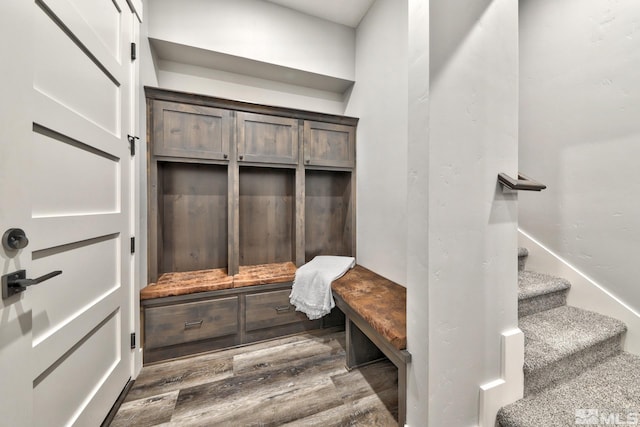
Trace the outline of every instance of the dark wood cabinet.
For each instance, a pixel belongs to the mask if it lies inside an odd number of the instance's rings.
[[[154,154],[158,156],[179,157],[198,159],[205,159],[224,160],[228,159],[231,133],[232,119],[231,112],[223,109],[165,101],[156,101],[153,105],[153,140]]]
[[[145,347],[151,349],[185,343],[210,339],[238,334],[238,309],[239,305],[237,296],[195,302],[190,302],[158,307],[151,307],[146,310],[145,317],[146,330],[145,335]]]
[[[246,300],[246,330],[251,331],[294,323],[307,320],[306,316],[300,312],[296,312],[294,307],[289,303],[290,288],[284,290],[272,291],[247,295]]]
[[[346,168],[353,168],[355,165],[355,128],[352,126],[347,126],[338,124],[312,121],[304,121],[304,165]]]
[[[238,112],[236,117],[238,141],[238,162],[255,162],[275,164],[289,164],[294,165],[298,163],[298,120],[289,118],[242,112]]]
[[[291,291],[291,282],[184,295],[179,297],[158,298],[143,301],[144,347],[144,363],[150,363],[196,353],[230,347],[321,328],[323,325],[321,319],[310,321],[303,313],[297,312],[289,303],[289,295]],[[327,327],[337,325],[330,323]]]
[[[355,256],[355,135],[357,119],[347,117],[258,105],[146,87],[149,122],[148,126],[149,282],[155,282],[165,273],[220,269],[222,275],[233,276],[247,266],[290,262],[299,266],[318,255],[336,255]],[[266,284],[194,293],[182,293],[145,300],[143,304],[145,363],[215,349],[232,346],[322,327],[322,320],[311,321],[289,305],[290,282]]]

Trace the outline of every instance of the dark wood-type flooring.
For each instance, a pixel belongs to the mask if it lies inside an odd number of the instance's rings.
[[[345,336],[343,331],[328,329],[283,338],[243,347],[145,366],[125,399],[112,423],[111,427],[132,426],[366,426],[397,426],[397,370],[389,361],[379,362],[350,372],[345,369]]]

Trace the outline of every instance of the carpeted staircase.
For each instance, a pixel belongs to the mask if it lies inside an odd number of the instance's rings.
[[[571,285],[566,280],[548,275],[524,270],[525,263],[528,251],[520,247],[518,254],[519,280],[519,295],[518,299],[519,325],[525,336],[525,354],[524,371],[525,383],[524,398],[501,409],[498,414],[496,424],[500,427],[540,427],[590,425],[640,425],[640,357],[622,351],[622,341],[627,327],[618,320],[592,312],[566,305],[566,297]]]

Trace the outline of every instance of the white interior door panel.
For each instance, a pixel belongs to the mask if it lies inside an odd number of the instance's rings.
[[[29,239],[28,246],[20,250],[0,249],[3,275],[24,269],[29,279],[59,270],[63,273],[1,301],[0,309],[0,365],[1,372],[0,407],[9,426],[100,425],[132,374],[132,351],[129,347],[130,333],[134,331],[132,304],[134,292],[130,241],[134,228],[132,177],[137,173],[129,151],[127,135],[135,129],[134,103],[130,46],[136,36],[135,16],[125,0],[4,0],[0,6],[0,54],[4,58],[20,57],[1,71],[0,94],[4,100],[14,99],[13,108],[0,107],[0,198],[14,201],[0,210],[0,233],[11,227],[23,228]],[[20,360],[7,369],[9,360]]]

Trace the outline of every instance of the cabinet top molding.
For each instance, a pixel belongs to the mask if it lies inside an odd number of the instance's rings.
[[[176,91],[146,86],[144,87],[147,100],[148,99],[170,101],[210,107],[223,108],[230,110],[240,111],[299,119],[317,121],[352,126],[356,126],[359,119],[354,117],[342,116],[275,106],[271,106],[238,101],[198,94]]]

